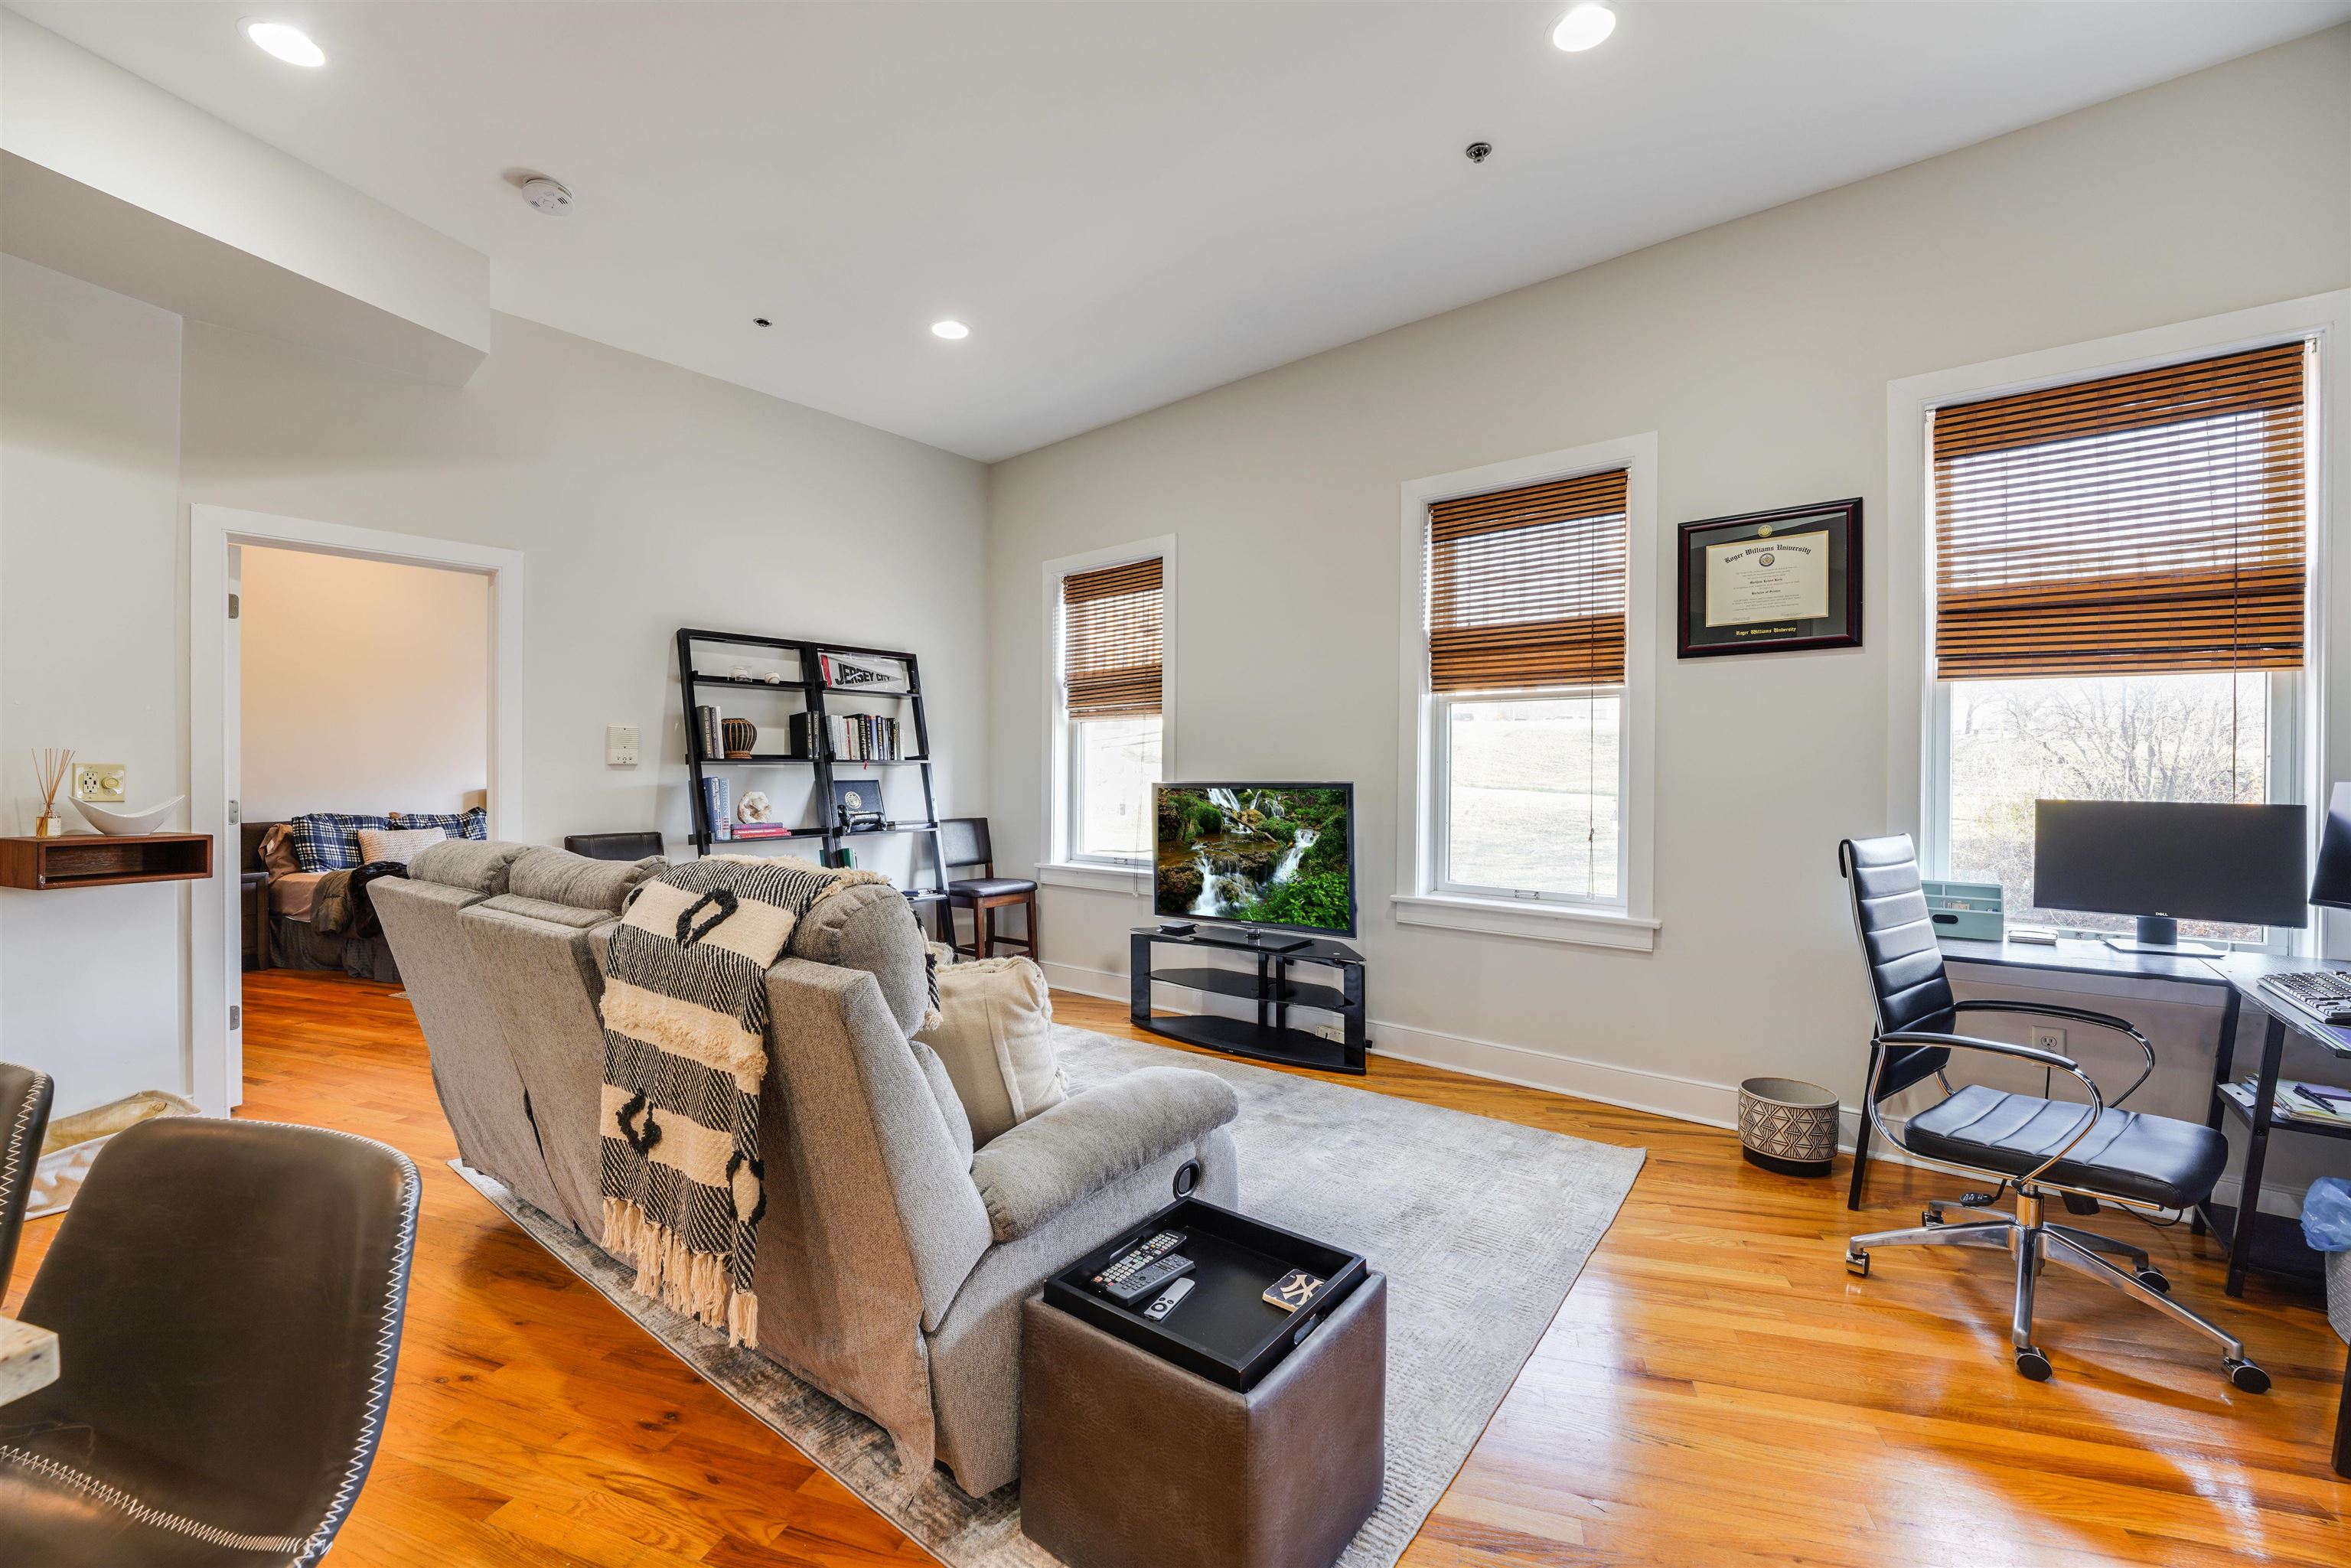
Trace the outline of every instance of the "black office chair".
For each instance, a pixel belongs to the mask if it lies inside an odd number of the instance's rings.
[[[358,1496],[374,1454],[391,1396],[418,1212],[419,1174],[407,1157],[376,1142],[326,1130],[243,1121],[166,1117],[119,1133],[98,1155],[37,1273],[20,1315],[57,1333],[62,1373],[57,1382],[0,1408],[0,1564],[106,1564],[110,1568],[308,1568],[325,1553]]]
[[[0,1062],[0,1300],[5,1297],[52,1102],[52,1081],[46,1075],[26,1067]]]
[[[947,906],[942,915],[946,940],[959,955],[982,959],[992,956],[998,945],[1019,946],[1031,961],[1038,959],[1038,883],[1029,879],[997,877],[993,862],[992,845],[987,819],[951,819],[941,821],[941,852],[944,864],[950,869],[978,866],[983,875],[946,883]],[[998,910],[1020,907],[1025,915],[1024,937],[1012,937],[998,933],[994,924]],[[956,942],[953,910],[969,908],[974,921],[973,946],[967,949]]]
[[[2070,1267],[2213,1338],[2224,1350],[2223,1365],[2235,1387],[2256,1394],[2269,1388],[2270,1377],[2245,1356],[2243,1343],[2168,1297],[2169,1284],[2141,1249],[2106,1236],[2043,1220],[2043,1198],[2055,1192],[2073,1213],[2095,1213],[2101,1202],[2140,1212],[2186,1208],[2208,1199],[2228,1156],[2223,1134],[2208,1126],[2119,1109],[2154,1069],[2154,1050],[2143,1034],[2120,1018],[2065,1007],[2002,1000],[1954,998],[1925,900],[1912,840],[1899,836],[1842,842],[1838,863],[1847,881],[1876,1009],[1862,1136],[1871,1127],[1921,1166],[1985,1179],[2016,1192],[2016,1215],[1947,1224],[1942,1204],[1928,1204],[1917,1227],[1853,1237],[1845,1258],[1850,1272],[1867,1277],[1871,1248],[1907,1245],[1986,1247],[2012,1253],[2016,1275],[2012,1332],[2016,1366],[2029,1379],[2048,1379],[2052,1364],[2032,1341],[2033,1291],[2043,1260]],[[2146,1063],[2126,1092],[2110,1103],[2078,1062],[2053,1051],[1957,1033],[1960,1014],[1981,1011],[2051,1018],[2118,1032],[2140,1047]],[[1971,1085],[1954,1089],[1945,1072],[1952,1051],[1982,1051],[2069,1073],[2087,1091],[2087,1105]],[[1898,1137],[1884,1120],[1884,1100],[1932,1077],[1944,1097],[1911,1116]],[[2127,1274],[2101,1254],[2127,1259]]]

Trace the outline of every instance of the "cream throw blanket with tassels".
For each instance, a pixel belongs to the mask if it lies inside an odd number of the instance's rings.
[[[792,862],[711,857],[681,866],[635,889],[611,941],[601,1007],[606,1040],[600,1168],[606,1251],[636,1264],[635,1290],[726,1333],[732,1344],[758,1343],[758,1301],[753,1288],[757,1227],[764,1209],[764,1171],[758,1149],[758,1093],[766,1072],[767,970],[782,952],[798,920],[820,900],[844,886],[889,880],[872,872],[827,870]]]

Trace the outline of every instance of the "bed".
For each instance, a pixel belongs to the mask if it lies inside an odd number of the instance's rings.
[[[289,836],[302,819],[244,823],[240,829],[241,866],[246,875],[245,967],[341,972],[353,977],[396,984],[401,980],[396,964],[364,898],[336,897],[350,876],[350,868],[298,870],[290,845],[281,845],[275,856],[264,856],[274,829],[287,829]],[[475,812],[443,817],[413,814],[365,821],[438,826],[452,836],[482,837],[485,830]],[[319,920],[321,886],[329,888],[333,924]]]

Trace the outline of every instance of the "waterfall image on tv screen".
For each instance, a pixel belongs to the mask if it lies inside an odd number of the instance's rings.
[[[1155,803],[1155,913],[1162,917],[1245,922],[1352,935],[1353,924],[1349,786],[1159,785]]]

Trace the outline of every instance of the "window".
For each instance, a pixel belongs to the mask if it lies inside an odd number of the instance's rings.
[[[1059,753],[1063,768],[1056,842],[1065,862],[1137,866],[1148,860],[1152,840],[1152,787],[1163,775],[1165,594],[1164,557],[1155,555],[1058,574],[1059,668],[1056,693]]]
[[[1404,486],[1405,671],[1396,916],[1404,923],[1646,950],[1654,946],[1647,803],[1650,776],[1654,436],[1638,436]]]
[[[2011,917],[2079,929],[2126,930],[2126,917],[2038,910],[2032,903],[2033,800],[2053,798],[2261,803],[2299,800],[2310,476],[2306,456],[2311,346],[2299,341],[1933,409],[1928,434],[1934,541],[1935,802],[1949,876],[2001,883]],[[2183,934],[2261,944],[2261,928],[2182,924]]]

